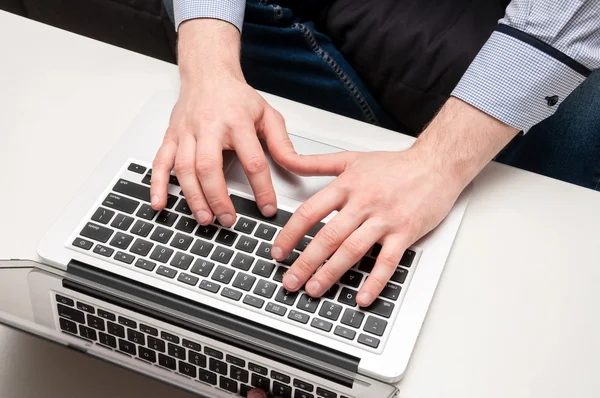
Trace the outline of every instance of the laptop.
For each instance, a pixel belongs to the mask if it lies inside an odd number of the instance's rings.
[[[279,264],[270,257],[270,245],[296,207],[333,180],[329,177],[298,177],[282,169],[268,156],[279,207],[276,216],[267,219],[258,211],[241,164],[232,152],[225,155],[224,168],[229,193],[237,213],[236,223],[229,229],[219,225],[199,226],[191,214],[175,175],[170,178],[168,207],[157,214],[148,204],[152,161],[166,129],[177,93],[159,93],[142,109],[132,124],[95,170],[40,243],[37,251],[44,264],[37,264],[27,277],[34,321],[24,328],[102,359],[127,367],[206,397],[244,396],[255,386],[283,398],[324,398],[393,397],[399,392],[394,385],[403,376],[467,205],[469,189],[463,193],[446,219],[438,227],[407,250],[389,284],[371,307],[358,308],[354,297],[373,267],[379,248],[374,248],[318,300],[301,291],[294,293],[284,290],[281,280],[294,259],[293,255]],[[290,137],[298,153],[310,154],[362,149],[345,143],[317,137],[290,127]],[[322,224],[312,229],[294,250],[299,255],[318,231]],[[12,316],[4,316],[4,323],[18,324]]]

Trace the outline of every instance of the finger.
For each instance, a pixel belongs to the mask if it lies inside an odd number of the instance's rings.
[[[404,252],[409,245],[403,237],[397,235],[385,238],[383,242],[381,251],[377,257],[375,265],[373,269],[357,295],[357,304],[361,307],[368,307],[378,297],[394,273]]]
[[[367,252],[381,237],[383,233],[383,229],[380,223],[374,219],[370,219],[365,222],[356,230],[350,234],[340,246],[335,253],[312,277],[306,285],[306,291],[310,296],[317,297],[322,295],[348,271],[351,267],[362,259]]]
[[[291,159],[298,156],[298,155],[288,135],[283,116],[279,112],[269,106],[263,113],[262,121],[262,125],[259,131],[259,137],[264,138],[271,155],[276,162],[286,168],[287,159]]]
[[[262,147],[254,132],[241,142],[237,141],[234,148],[247,176],[254,193],[257,204],[263,215],[268,217],[272,216],[276,213],[277,205],[276,197],[272,182],[267,160]]]
[[[184,135],[180,140],[180,144],[178,148],[174,167],[178,180],[183,191],[188,205],[198,222],[202,225],[206,225],[212,222],[212,213],[205,198],[196,174],[195,162],[196,156],[196,141],[194,137],[190,135]]]
[[[213,137],[205,134],[198,139],[196,162],[196,171],[204,195],[212,211],[217,217],[220,224],[226,227],[232,226],[235,221],[235,211],[232,203],[229,197],[223,171],[222,143]]]
[[[172,139],[169,135],[166,135],[161,146],[158,151],[153,163],[151,182],[151,191],[150,195],[152,207],[156,210],[161,210],[166,206],[168,192],[167,191],[170,173],[174,165],[176,155],[178,146],[178,143]]]
[[[341,208],[345,201],[340,191],[333,186],[335,182],[315,194],[306,201],[297,209],[276,238],[270,253],[274,259],[280,261],[286,258],[297,244],[306,234],[310,229],[333,211]]]
[[[262,390],[257,388],[258,389],[254,389],[249,392],[248,393],[247,398],[267,398],[267,394]]]
[[[339,176],[357,156],[356,152],[344,151],[335,153],[323,154],[288,156],[285,160],[285,167],[290,171],[299,175],[308,176]]]
[[[283,282],[286,289],[292,291],[299,290],[314,273],[339,247],[348,237],[352,233],[361,225],[364,220],[365,216],[361,217],[359,211],[343,208],[336,216],[323,227],[286,273]],[[311,295],[320,296],[328,289],[317,281],[313,281],[310,287],[307,285],[307,291]]]

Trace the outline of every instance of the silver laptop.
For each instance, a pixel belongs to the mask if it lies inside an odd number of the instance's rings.
[[[370,308],[357,308],[355,296],[373,266],[379,248],[375,247],[320,299],[311,299],[302,290],[294,294],[284,289],[281,280],[291,261],[275,262],[269,255],[271,243],[290,215],[302,202],[332,181],[327,177],[304,178],[289,174],[269,159],[280,210],[275,217],[266,218],[258,211],[242,166],[232,153],[226,157],[225,172],[229,193],[237,212],[237,223],[229,229],[219,225],[199,226],[193,218],[175,176],[170,179],[168,207],[158,214],[149,206],[150,163],[161,142],[177,95],[166,93],[155,95],[91,176],[40,243],[37,252],[49,268],[31,273],[30,285],[36,322],[57,331],[76,348],[210,397],[244,396],[250,387],[261,387],[280,397],[392,397],[398,392],[392,384],[403,376],[467,204],[468,193],[463,194],[447,218],[436,229],[407,250],[388,286]],[[290,126],[291,139],[299,153],[324,153],[360,149],[341,142],[325,141]],[[318,225],[295,248],[300,253],[318,230]]]

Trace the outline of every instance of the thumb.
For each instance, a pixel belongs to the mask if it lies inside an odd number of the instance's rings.
[[[267,396],[265,392],[263,390],[259,389],[253,389],[248,393],[247,398],[267,398]]]
[[[260,136],[265,139],[268,148],[271,155],[276,162],[285,168],[287,168],[286,164],[290,158],[291,159],[296,158],[298,155],[291,141],[287,132],[285,122],[283,116],[277,111],[269,106],[268,105],[263,114],[262,121],[262,127],[259,131]]]
[[[348,166],[356,157],[356,153],[348,151],[326,154],[300,155],[287,158],[285,166],[288,170],[303,176],[337,176],[344,172]]]

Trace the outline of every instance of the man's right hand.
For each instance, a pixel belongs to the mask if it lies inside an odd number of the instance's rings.
[[[223,226],[228,227],[235,223],[235,210],[229,197],[223,171],[223,150],[235,150],[238,157],[247,175],[259,207],[265,216],[273,216],[278,208],[267,161],[259,140],[264,139],[274,160],[282,164],[284,158],[297,155],[287,134],[283,117],[264,100],[244,79],[240,64],[240,32],[232,25],[223,21],[211,19],[194,19],[180,25],[178,46],[181,87],[178,101],[173,109],[169,125],[162,144],[154,160],[151,185],[151,205],[156,210],[164,209],[167,199],[167,188],[170,171],[174,169],[189,206],[198,222],[203,225],[211,223],[214,215]]]

